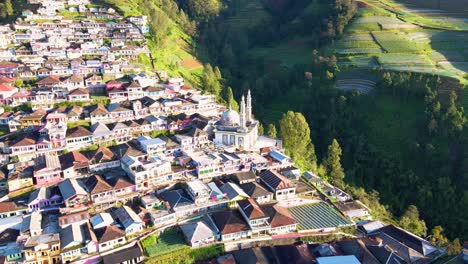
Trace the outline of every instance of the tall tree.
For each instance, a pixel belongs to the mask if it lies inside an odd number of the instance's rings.
[[[457,99],[457,96],[454,90],[450,93],[449,100],[449,106],[448,106],[444,117],[446,121],[449,131],[452,135],[456,135],[463,130],[463,128],[466,122],[466,118],[464,115],[464,111],[463,107],[458,108],[456,103]]]
[[[264,128],[262,123],[260,121],[258,129],[258,134],[260,135],[264,135]]]
[[[6,11],[8,15],[9,16],[13,15],[14,11],[13,6],[11,0],[5,0],[5,5]]]
[[[267,135],[272,138],[276,138],[277,136],[277,132],[275,124],[271,123],[268,126]]]
[[[420,219],[419,211],[415,205],[410,205],[400,219],[399,223],[401,227],[417,235],[422,236],[426,236],[427,230],[426,224],[424,220]]]
[[[341,160],[342,150],[337,140],[333,139],[331,144],[329,145],[326,158],[323,162],[323,165],[330,180],[334,184],[340,186],[344,185],[344,181],[345,174],[343,169],[341,165]]]
[[[448,240],[443,233],[443,229],[442,226],[435,226],[431,231],[431,235],[430,242],[435,245],[441,247],[442,247],[448,244]]]
[[[452,243],[451,242],[447,248],[447,251],[448,255],[452,256],[460,254],[460,253],[462,250],[462,246],[459,239],[457,238],[455,239],[454,239]]]
[[[228,105],[229,106],[234,110],[237,111],[239,111],[239,106],[235,99],[234,98],[233,94],[232,89],[231,87],[228,87],[224,89],[224,99]]]
[[[212,94],[213,94],[219,99],[220,94],[221,90],[221,86],[220,81],[217,77],[215,72],[213,68],[210,64],[206,64],[204,68],[203,73],[201,80],[203,88],[203,90],[204,90]]]
[[[287,154],[289,154],[293,160],[295,160],[299,167],[306,170],[311,170],[315,172],[317,168],[316,161],[315,149],[311,139],[309,126],[304,116],[298,112],[289,111],[285,113],[280,121],[280,130],[284,148],[286,149]]]

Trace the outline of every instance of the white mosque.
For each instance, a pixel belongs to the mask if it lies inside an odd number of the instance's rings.
[[[221,119],[214,125],[214,143],[218,145],[234,146],[239,149],[248,150],[254,149],[258,136],[258,121],[254,120],[252,116],[252,103],[250,89],[247,95],[247,102],[245,102],[244,96],[242,96],[240,108],[241,112],[240,114],[230,108],[222,113]]]

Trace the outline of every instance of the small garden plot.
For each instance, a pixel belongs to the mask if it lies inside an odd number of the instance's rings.
[[[382,65],[396,64],[397,65],[427,65],[432,66],[433,64],[428,58],[428,57],[424,55],[408,54],[382,54],[378,56],[378,62]]]
[[[354,48],[363,49],[369,49],[375,48],[380,49],[380,46],[373,41],[340,41],[336,46],[337,49],[350,49]]]
[[[142,246],[148,256],[152,257],[153,256],[160,255],[186,248],[188,248],[188,245],[186,245],[183,235],[179,233],[175,230],[170,230],[163,233],[158,237],[156,235],[152,235],[148,237],[141,241]]]
[[[381,30],[381,28],[379,24],[375,22],[373,23],[352,23],[347,29],[348,32],[363,32],[376,31]]]
[[[298,229],[303,230],[316,230],[328,228],[334,228],[351,224],[345,219],[336,211],[332,208],[323,202],[318,203],[305,205],[294,207],[288,209],[292,215],[298,223]]]
[[[436,74],[440,73],[439,68],[438,70],[436,66],[430,65],[409,65],[399,64],[401,65],[395,64],[387,64],[381,66],[386,70],[399,71],[403,71],[418,72],[423,73]]]
[[[354,54],[368,54],[381,53],[382,51],[379,45],[377,45],[373,40],[371,41],[341,41],[337,43],[335,47],[331,47],[339,54],[347,54],[345,55]]]
[[[362,34],[355,34],[347,36],[341,39],[340,41],[348,42],[349,41],[375,41],[369,33],[364,33]]]
[[[396,18],[392,17],[384,16],[369,16],[367,17],[362,17],[358,18],[353,22],[356,23],[395,23],[402,22]]]
[[[352,49],[339,49],[335,50],[337,54],[344,55],[351,55],[368,54],[377,54],[382,53],[382,50],[379,48],[354,48]]]
[[[413,53],[422,52],[430,48],[425,45],[418,43],[412,42],[406,35],[396,32],[372,32],[373,35],[377,41],[382,47],[386,51],[390,53]]]
[[[341,66],[354,66],[360,68],[375,68],[379,66],[379,65],[376,59],[372,56],[367,56],[360,55],[356,56],[350,56],[343,58],[340,59],[338,63]]]

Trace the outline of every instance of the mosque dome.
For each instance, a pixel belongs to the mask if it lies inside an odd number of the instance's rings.
[[[235,111],[231,109],[227,110],[222,113],[221,120],[220,120],[222,125],[229,126],[236,125],[240,123],[240,114]]]

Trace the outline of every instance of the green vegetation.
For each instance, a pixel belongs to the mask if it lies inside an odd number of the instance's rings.
[[[152,235],[142,240],[142,245],[147,255],[151,257],[163,255],[171,252],[181,250],[188,247],[185,242],[183,236],[175,230],[168,230],[158,236]]]
[[[314,145],[312,144],[309,126],[304,116],[300,113],[289,111],[280,119],[280,126],[283,145],[286,150],[286,152],[302,169],[316,171],[317,158],[316,158]]]
[[[147,259],[146,263],[154,264],[173,263],[183,264],[187,263],[195,263],[200,261],[209,260],[215,258],[224,254],[224,244],[217,244],[194,249],[188,247],[175,251]]]
[[[332,143],[328,148],[327,155],[323,162],[323,166],[325,169],[331,183],[337,186],[341,187],[344,183],[344,179],[345,175],[340,161],[342,153],[342,151],[337,140],[333,139]]]

